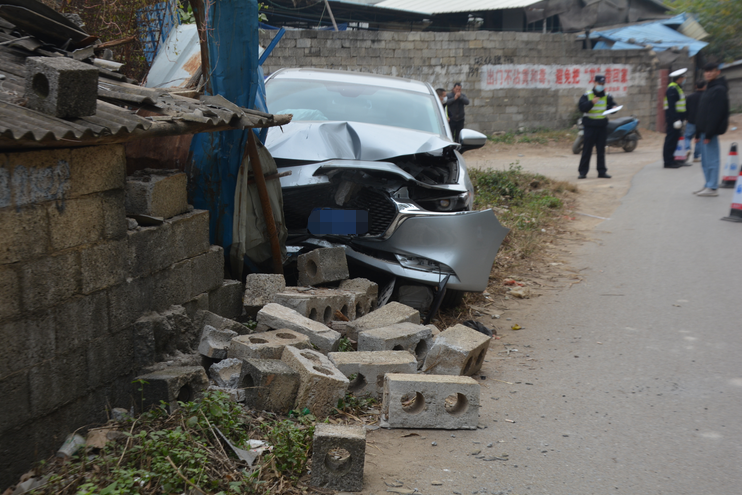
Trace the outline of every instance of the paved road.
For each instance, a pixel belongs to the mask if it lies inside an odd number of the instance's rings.
[[[742,493],[742,232],[742,225],[718,220],[729,213],[732,189],[724,189],[719,198],[698,198],[689,193],[701,185],[699,165],[666,171],[656,163],[647,166],[634,177],[631,188],[612,218],[594,229],[595,241],[578,248],[573,265],[581,270],[583,281],[553,296],[547,296],[519,333],[508,331],[501,342],[515,344],[517,357],[504,366],[502,348],[493,343],[484,372],[480,421],[489,428],[473,432],[421,432],[421,437],[402,438],[399,431],[370,434],[381,452],[409,451],[408,464],[387,475],[387,480],[398,479],[426,494],[477,493],[614,494],[672,494],[737,495]],[[480,449],[487,454],[509,454],[510,461],[485,462],[467,454]],[[375,482],[367,492],[382,491]],[[441,481],[443,486],[431,486],[431,480]]]

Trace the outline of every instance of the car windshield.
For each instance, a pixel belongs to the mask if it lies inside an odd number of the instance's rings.
[[[265,86],[269,112],[276,114],[293,114],[293,121],[349,121],[400,127],[433,133],[445,136],[442,120],[433,95],[429,95],[390,88],[375,86],[334,82],[290,79],[274,79]]]

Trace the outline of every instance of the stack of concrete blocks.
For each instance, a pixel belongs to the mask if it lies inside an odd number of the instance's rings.
[[[479,384],[472,378],[461,376],[413,374],[387,374],[385,380],[382,407],[382,425],[394,428],[470,429],[476,429],[478,425],[480,388]]]
[[[572,85],[558,79],[557,68],[576,68],[582,71],[595,67],[620,69],[613,64],[620,64],[627,69],[626,93],[617,99],[626,106],[624,115],[634,115],[653,129],[657,115],[657,82],[659,78],[659,60],[651,49],[625,50],[583,50],[574,35],[559,33],[472,31],[453,32],[355,31],[332,32],[297,30],[286,33],[263,67],[269,73],[286,66],[358,71],[357,60],[364,59],[364,72],[422,80],[436,81],[436,85],[450,89],[455,82],[462,81],[464,92],[471,102],[466,111],[466,126],[487,134],[548,126],[562,128],[574,125],[573,115],[578,101],[589,84]],[[512,84],[501,84],[506,70],[537,69],[544,68],[548,88],[541,84],[518,84],[514,77]],[[694,61],[682,52],[674,63],[693,72]],[[261,35],[261,44],[267,46],[276,32],[264,31]]]
[[[0,352],[0,446],[1,484],[9,485],[37,459],[53,453],[70,432],[83,425],[105,421],[105,407],[110,404],[129,408],[137,394],[132,392],[132,381],[139,369],[153,363],[157,356],[157,325],[137,325],[137,320],[154,312],[175,312],[161,321],[179,321],[174,305],[193,305],[208,309],[210,295],[223,288],[223,248],[209,245],[209,212],[196,210],[172,217],[156,227],[128,229],[125,208],[126,163],[123,145],[104,146],[0,154],[0,271],[0,333],[5,340]],[[187,335],[196,345],[200,328]]]
[[[348,391],[358,397],[370,396],[378,399],[382,398],[385,374],[396,373],[411,374],[416,372],[418,363],[414,355],[406,351],[380,351],[360,352],[337,352],[327,354],[330,361],[347,377],[355,377],[349,384]]]
[[[249,358],[243,360],[239,384],[239,388],[244,391],[246,404],[255,409],[285,414],[295,406],[300,384],[300,374],[283,361],[275,359],[261,359]]]
[[[361,426],[347,426],[324,424],[316,424],[313,442],[311,484],[318,487],[347,492],[360,492],[363,488],[363,476],[365,460],[366,436],[365,428]]]
[[[291,346],[300,349],[311,349],[312,347],[309,337],[301,333],[286,329],[277,330],[246,335],[236,337],[231,340],[227,354],[229,358],[246,359],[280,359],[282,355],[284,347]]]
[[[344,399],[349,385],[349,380],[332,363],[326,356],[319,352],[312,350],[303,350],[288,346],[284,350],[281,360],[299,374],[300,383],[295,404],[296,409],[308,408],[316,417],[323,418],[330,414],[340,399]]]
[[[340,338],[340,334],[321,323],[315,321],[305,317],[291,309],[276,303],[266,304],[258,313],[257,318],[259,328],[282,329],[289,329],[303,334],[309,337],[310,341],[316,348],[325,353],[336,351],[338,347]]]
[[[431,349],[427,354],[423,368],[424,372],[433,374],[446,375],[473,375],[480,370],[485,358],[492,337],[490,337],[463,325],[458,324],[440,333],[436,339]]]

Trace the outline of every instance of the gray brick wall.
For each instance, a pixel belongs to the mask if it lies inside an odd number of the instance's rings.
[[[208,211],[195,211],[166,220],[163,225],[128,231],[125,213],[125,160],[123,146],[113,146],[0,154],[0,334],[3,338],[0,358],[0,490],[17,481],[19,475],[29,469],[35,461],[53,453],[69,433],[86,424],[104,421],[106,407],[131,407],[131,381],[142,365],[150,364],[156,353],[141,342],[155,344],[153,335],[139,335],[135,322],[143,315],[188,302],[200,295],[223,287],[223,249],[209,245]]]
[[[466,109],[466,127],[488,133],[526,128],[557,128],[573,125],[577,101],[586,88],[558,89],[486,89],[482,87],[482,68],[487,65],[513,64],[584,65],[627,64],[631,66],[632,81],[627,95],[616,99],[626,107],[620,115],[637,115],[645,126],[653,128],[656,116],[658,61],[650,50],[603,51],[585,51],[573,35],[505,32],[454,32],[450,33],[345,31],[341,32],[297,30],[287,32],[263,66],[266,74],[285,67],[307,67],[357,71],[402,77],[425,81],[435,87],[451,88],[454,82],[462,81],[465,95],[473,102]],[[276,32],[262,32],[260,44],[267,45]]]

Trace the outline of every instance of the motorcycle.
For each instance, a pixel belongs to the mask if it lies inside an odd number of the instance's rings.
[[[639,119],[633,116],[610,120],[607,127],[608,133],[606,145],[608,146],[622,148],[626,152],[631,152],[635,150],[638,144],[638,140],[642,138],[638,130]],[[572,150],[574,154],[581,154],[583,149],[584,137],[584,128],[581,117],[577,122],[579,130],[578,135],[572,146]],[[606,112],[615,113],[617,109]]]

